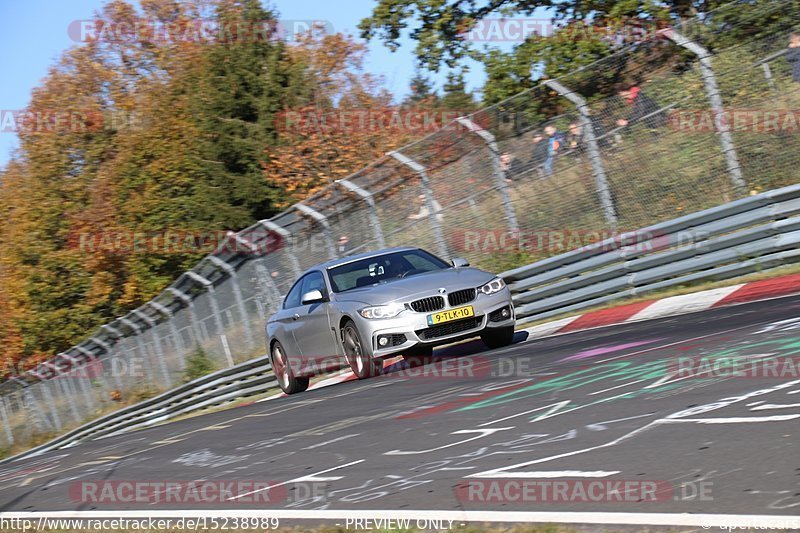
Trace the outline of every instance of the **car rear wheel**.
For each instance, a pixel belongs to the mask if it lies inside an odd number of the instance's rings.
[[[271,350],[270,357],[273,370],[279,385],[285,394],[293,394],[305,391],[309,385],[309,377],[295,377],[285,351],[280,342],[276,341],[273,345]]]
[[[433,347],[430,346],[414,347],[402,356],[404,360],[410,368],[420,367],[429,364],[433,361]]]
[[[364,379],[376,376],[380,374],[382,369],[382,362],[374,360],[365,350],[358,331],[355,325],[352,321],[348,320],[345,324],[342,330],[342,341],[346,357],[354,374],[360,379]]]
[[[508,327],[496,328],[486,328],[481,334],[481,338],[488,348],[492,349],[504,347],[509,345],[513,342],[514,332],[514,326],[506,326]]]

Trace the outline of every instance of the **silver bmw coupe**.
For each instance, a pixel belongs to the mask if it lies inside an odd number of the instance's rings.
[[[359,380],[381,373],[384,358],[401,354],[412,365],[424,364],[431,356],[433,347],[469,337],[479,336],[490,349],[512,344],[515,320],[510,292],[501,278],[482,270],[470,267],[466,261],[458,258],[449,263],[419,248],[401,247],[360,254],[323,263],[308,269],[294,284],[284,299],[281,309],[269,318],[266,327],[268,347],[272,365],[280,386],[287,395],[307,390],[310,377],[349,365]]]

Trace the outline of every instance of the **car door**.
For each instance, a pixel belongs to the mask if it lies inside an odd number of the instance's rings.
[[[310,364],[316,369],[313,373],[332,370],[328,367],[336,361],[336,339],[329,322],[329,292],[321,272],[313,271],[304,277],[303,287],[301,293],[301,297],[311,291],[316,290],[321,291],[325,301],[308,304],[301,304],[297,310],[299,327],[295,329],[295,337],[304,361]]]
[[[296,372],[301,364],[301,353],[296,340],[295,330],[300,327],[298,312],[301,304],[302,287],[305,277],[296,281],[287,294],[280,310],[274,315],[273,320],[277,325],[273,336],[279,340],[284,347],[286,354],[291,357],[292,370]]]

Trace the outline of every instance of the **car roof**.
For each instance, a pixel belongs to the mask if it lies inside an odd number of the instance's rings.
[[[314,270],[325,270],[330,268],[339,266],[360,260],[383,255],[390,253],[404,251],[415,250],[419,249],[418,247],[404,246],[402,247],[397,247],[389,248],[352,255],[341,258],[330,260],[326,262],[320,263],[309,268],[306,272]]]

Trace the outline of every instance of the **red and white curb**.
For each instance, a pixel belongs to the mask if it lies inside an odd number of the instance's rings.
[[[528,340],[564,333],[600,327],[691,313],[719,307],[800,293],[800,274],[796,274],[742,284],[735,285],[688,294],[634,303],[573,316],[549,322],[520,330],[528,333]]]

